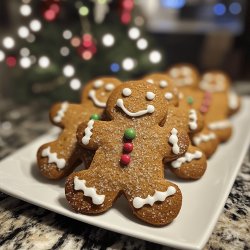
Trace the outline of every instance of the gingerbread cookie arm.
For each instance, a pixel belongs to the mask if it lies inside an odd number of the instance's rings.
[[[186,153],[181,157],[167,164],[170,168],[171,171],[177,176],[183,179],[189,179],[193,180],[194,179],[198,179],[202,177],[206,170],[207,164],[206,157],[204,153],[198,148],[194,146],[190,145]]]
[[[124,192],[125,195],[134,214],[139,218],[144,221],[157,226],[169,224],[171,222],[176,218],[181,208],[182,202],[182,195],[180,190],[177,185],[168,181],[164,179],[156,179],[151,181],[151,184],[147,181],[141,181],[140,184],[142,188],[138,189],[128,187]]]
[[[188,121],[188,133],[190,134],[194,134],[202,130],[204,126],[204,119],[200,112],[197,110],[192,108],[187,111]]]
[[[230,91],[228,94],[228,108],[229,110],[228,115],[232,115],[236,113],[240,108],[241,104],[241,100],[239,96],[233,91]]]
[[[105,121],[97,121],[93,119],[91,119],[86,123],[84,123],[80,124],[77,130],[77,139],[79,144],[83,147],[88,149],[95,150],[100,146],[103,141],[103,137],[105,133],[102,132],[109,129],[107,128],[112,126],[112,121],[109,122]]]
[[[189,144],[189,139],[188,134],[177,126],[166,127],[166,124],[163,128],[159,129],[160,136],[164,139],[160,142],[165,144],[164,149],[163,156],[165,161],[171,161],[178,158],[178,157],[182,155],[187,151]]]
[[[50,114],[52,122],[63,129],[56,140],[45,144],[40,147],[37,153],[37,159],[38,167],[41,173],[46,177],[52,179],[59,179],[64,177],[71,173],[76,166],[82,162],[81,157],[81,152],[85,149],[83,149],[77,144],[77,140],[75,135],[78,125],[85,120],[87,120],[87,115],[85,115],[83,106],[76,104],[71,104],[67,103],[67,110],[65,106],[62,113],[62,107],[64,103],[60,104],[57,104],[52,107]]]
[[[50,110],[50,114],[49,114],[51,122],[55,125],[60,127],[63,128],[64,126],[64,121],[65,115],[68,110],[70,106],[70,104],[69,103],[65,101],[66,102],[58,103],[54,104]]]

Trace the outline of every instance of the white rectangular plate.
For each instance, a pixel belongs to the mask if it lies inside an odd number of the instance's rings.
[[[142,223],[133,216],[126,203],[125,199],[119,199],[116,203],[114,207],[104,214],[96,216],[89,216],[74,213],[69,207],[64,195],[64,181],[57,182],[47,180],[40,176],[36,166],[35,160],[36,152],[39,146],[44,143],[50,141],[53,135],[44,135],[28,145],[22,148],[12,155],[4,159],[0,164],[0,190],[10,195],[39,206],[80,221],[84,222],[113,231],[161,244],[183,249],[201,249],[207,241],[223,208],[249,145],[250,137],[250,132],[249,128],[250,120],[249,110],[250,104],[250,99],[243,97],[242,107],[239,113],[232,118],[232,122],[234,126],[234,133],[231,139],[228,143],[221,145],[219,149],[208,163],[208,168],[205,174],[201,180],[190,182],[178,180],[171,177],[169,179],[175,181],[182,191],[183,195],[183,206],[178,217],[170,225],[163,227],[153,227]]]

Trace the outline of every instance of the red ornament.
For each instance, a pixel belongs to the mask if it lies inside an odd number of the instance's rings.
[[[56,14],[53,10],[49,9],[50,10],[46,10],[44,13],[44,19],[48,21],[52,21],[55,20],[56,16]]]
[[[133,148],[133,144],[128,142],[126,143],[124,143],[123,148],[124,151],[128,153],[132,152]]]
[[[15,67],[17,62],[17,59],[13,56],[8,56],[6,59],[6,64],[10,67]]]
[[[120,163],[124,165],[128,165],[130,163],[131,159],[129,155],[127,154],[123,154],[120,159]]]

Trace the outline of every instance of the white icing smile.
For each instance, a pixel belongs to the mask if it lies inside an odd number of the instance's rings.
[[[135,112],[131,112],[124,106],[123,99],[120,99],[120,97],[117,101],[116,105],[122,109],[124,113],[128,115],[128,116],[135,117],[141,116],[146,114],[148,113],[152,113],[156,110],[155,109],[153,105],[148,105],[146,110],[142,110]]]
[[[90,90],[89,92],[89,96],[96,106],[103,108],[107,107],[106,106],[106,103],[104,102],[99,101],[96,97],[96,93],[95,90]]]

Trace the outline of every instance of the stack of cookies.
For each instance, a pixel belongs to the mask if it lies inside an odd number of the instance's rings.
[[[182,64],[171,67],[167,72],[147,75],[140,80],[122,82],[115,78],[109,77],[98,78],[88,83],[83,90],[81,104],[71,104],[67,102],[54,105],[50,112],[50,118],[53,124],[62,128],[61,133],[55,141],[44,144],[39,149],[37,155],[38,166],[42,175],[50,179],[57,180],[67,176],[65,187],[65,195],[70,205],[76,212],[86,214],[97,214],[106,212],[120,195],[124,195],[134,214],[143,221],[153,225],[166,225],[176,218],[181,208],[182,202],[182,194],[178,186],[165,178],[164,169],[168,168],[179,178],[194,180],[201,178],[205,173],[207,165],[207,158],[211,157],[220,143],[228,140],[232,132],[232,127],[228,117],[237,112],[240,106],[240,99],[230,89],[230,81],[227,75],[219,71],[212,71],[201,75],[193,66]],[[78,172],[72,172],[80,163],[84,163],[84,169]]]

